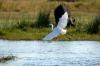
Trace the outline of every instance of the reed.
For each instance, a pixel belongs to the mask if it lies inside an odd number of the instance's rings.
[[[35,23],[36,27],[39,28],[49,27],[50,22],[49,17],[50,13],[45,11],[40,11],[37,17],[37,21]]]
[[[87,33],[93,34],[97,34],[100,30],[100,15],[98,16],[96,16],[94,20],[90,23],[87,24],[86,29]]]

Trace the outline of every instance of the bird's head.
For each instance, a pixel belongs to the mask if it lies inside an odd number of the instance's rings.
[[[51,26],[51,30],[53,30],[54,26],[53,24],[48,24]]]

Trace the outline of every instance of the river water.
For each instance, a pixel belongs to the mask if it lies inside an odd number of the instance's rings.
[[[12,41],[4,40],[0,40],[0,57],[4,56],[8,56],[12,55],[18,57],[14,60],[12,60],[5,63],[0,63],[0,66],[100,66],[100,42],[98,41]]]

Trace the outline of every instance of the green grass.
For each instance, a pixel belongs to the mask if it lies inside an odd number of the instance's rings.
[[[50,23],[49,17],[50,13],[49,12],[44,10],[45,11],[40,11],[37,17],[37,19],[34,25],[36,26],[34,27],[40,28],[49,27]]]
[[[51,32],[51,28],[49,27],[43,28],[39,27],[41,28],[37,28],[33,25],[36,25],[35,22],[40,22],[40,25],[45,24],[41,22],[46,20],[43,19],[46,18],[47,18],[46,22],[50,23],[49,22],[50,19],[51,24],[52,23],[55,24],[55,21],[53,13],[56,6],[60,4],[59,2],[55,1],[39,0],[35,1],[31,0],[18,0],[14,1],[16,0],[2,1],[4,0],[0,1],[0,37],[1,39],[18,40],[40,40],[49,33]],[[91,24],[95,19],[94,15],[95,16],[98,15],[100,12],[100,8],[99,3],[100,5],[100,0],[91,0],[91,2],[86,0],[82,1],[74,2],[60,2],[65,4],[70,8],[72,15],[72,17],[76,19],[75,24],[77,25],[73,28],[68,28],[68,31],[66,35],[62,35],[54,39],[55,40],[99,40],[100,42],[100,34],[99,36],[100,31],[96,34],[90,34],[86,32],[89,30],[86,30],[86,26],[87,24]],[[40,11],[44,11],[45,14],[46,13],[50,11],[50,16],[48,20],[48,18],[47,14],[45,15],[44,13],[44,18],[43,16],[40,18],[36,18],[40,16],[38,15]],[[88,27],[90,27],[89,25]],[[37,5],[38,4],[40,5]]]
[[[47,33],[51,31],[50,28],[44,28],[40,29],[36,28],[28,28],[27,31],[24,31],[19,29],[15,29],[11,31],[7,30],[9,31],[6,30],[5,33],[6,34],[0,37],[3,39],[16,40],[40,40],[46,35],[44,34],[49,34]]]
[[[85,30],[86,28],[87,33],[94,34],[95,34],[99,33],[100,29],[100,15],[99,15],[97,16],[96,16],[94,20],[91,22],[87,24]]]
[[[13,40],[42,40],[43,37],[47,35],[47,34],[51,32],[51,28],[50,27],[48,28],[41,28],[31,27],[31,23],[32,24],[35,22],[27,21],[27,19],[23,19],[25,20],[20,20],[20,23],[16,21],[17,22],[12,22],[11,20],[8,22],[6,22],[2,24],[0,24],[2,26],[3,24],[7,26],[3,26],[1,29],[1,33],[0,38],[4,39]],[[75,24],[77,25],[73,28],[69,28],[67,29],[68,31],[66,35],[63,35],[59,36],[53,40],[98,40],[99,42],[100,38],[99,32],[98,34],[89,34],[86,32],[84,28],[86,27],[86,24],[90,23],[90,25],[92,21],[95,20],[95,17],[92,16],[88,14],[89,15],[79,14],[75,15],[77,14],[73,14],[73,16],[76,20]],[[8,26],[9,25],[11,26]]]
[[[0,30],[0,36],[2,36],[6,34],[2,31],[4,30]]]
[[[26,31],[24,31],[17,29],[16,29],[10,32],[8,31],[6,31],[6,34],[2,36],[0,36],[0,38],[4,39],[13,40],[42,40],[43,37],[47,35],[47,34],[51,32],[51,29],[49,28],[41,28],[43,29],[32,28],[34,29],[30,28]],[[69,28],[67,33],[64,35],[59,36],[53,40],[98,40],[99,42],[100,38],[100,35],[98,34],[92,34],[92,35],[85,32],[77,32],[75,28]]]

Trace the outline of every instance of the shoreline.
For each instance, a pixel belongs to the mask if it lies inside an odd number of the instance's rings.
[[[28,29],[26,30],[28,31],[24,31],[15,29],[11,31],[7,30],[9,31],[5,30],[4,32],[5,33],[0,35],[0,39],[5,40],[10,40],[17,41],[15,40],[20,41],[20,40],[31,41],[38,41],[36,40],[41,41],[42,41],[42,38],[47,35],[51,32],[50,28],[46,29],[45,28],[41,29],[37,30],[39,29],[30,29],[32,30]],[[89,34],[85,32],[78,32],[74,29],[68,29],[68,31],[65,35],[61,35],[57,37],[50,41],[100,41],[100,34],[99,33],[97,34]]]
[[[100,41],[100,39],[96,39],[94,38],[95,40],[92,39],[87,39],[86,37],[85,39],[81,38],[80,39],[63,39],[58,37],[52,40],[49,40],[49,41]],[[22,38],[17,38],[16,40],[15,38],[0,38],[0,40],[8,40],[8,41],[45,41],[45,40],[42,40],[42,39],[29,39],[29,38],[26,39],[26,38],[23,38],[23,39]],[[69,37],[68,37],[69,38]],[[47,41],[47,40],[46,41]]]

